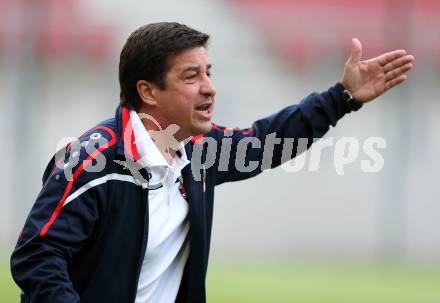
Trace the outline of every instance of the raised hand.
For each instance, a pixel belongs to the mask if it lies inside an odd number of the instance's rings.
[[[359,40],[355,38],[352,41],[352,49],[351,54],[346,63],[342,78],[342,83],[345,87],[357,101],[364,103],[370,101],[379,96],[391,88],[405,81],[407,77],[406,74],[412,67],[412,63],[415,58],[411,55],[407,55],[406,50],[397,50],[383,54],[377,57],[365,61],[361,61],[362,53],[362,46]]]

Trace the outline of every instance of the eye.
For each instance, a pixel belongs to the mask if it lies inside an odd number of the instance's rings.
[[[188,75],[184,78],[188,80],[195,79],[197,76],[197,74],[191,74],[189,75]]]
[[[205,74],[209,77],[211,77],[211,72],[210,71]]]

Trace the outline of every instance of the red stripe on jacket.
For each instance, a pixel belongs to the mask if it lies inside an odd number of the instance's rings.
[[[104,144],[97,149],[90,155],[81,164],[76,170],[73,175],[73,177],[69,180],[64,192],[49,220],[43,227],[40,232],[40,237],[44,236],[52,225],[60,213],[65,201],[69,194],[72,188],[74,183],[85,169],[96,157],[100,153],[104,150],[110,147],[116,143],[116,136],[113,130],[105,126],[99,126],[89,131],[99,129],[103,129],[111,134],[112,138],[109,142]]]

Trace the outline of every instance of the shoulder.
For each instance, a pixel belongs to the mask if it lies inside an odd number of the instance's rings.
[[[104,155],[107,157],[111,156],[115,151],[118,139],[114,123],[114,119],[109,119],[100,123],[87,131],[70,143],[66,150],[66,152],[72,153],[82,161],[95,160],[98,156]]]
[[[50,177],[54,175],[63,175],[67,180],[77,178],[81,175],[88,175],[87,179],[99,177],[103,174],[109,163],[113,162],[116,152],[116,147],[118,139],[114,125],[114,119],[110,119],[100,123],[87,131],[78,137],[73,139],[66,145],[57,151],[48,164],[43,176],[43,184],[47,182]]]
[[[117,142],[117,136],[116,131],[111,121],[107,120],[90,129],[80,136],[74,143],[79,144],[86,149],[92,150],[95,149],[101,152],[107,153],[113,149],[114,149]]]

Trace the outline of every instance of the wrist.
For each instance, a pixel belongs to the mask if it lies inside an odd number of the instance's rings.
[[[363,103],[355,99],[350,91],[342,84],[343,88],[343,92],[342,92],[346,103],[348,104],[349,108],[353,111],[358,111],[363,105]]]

